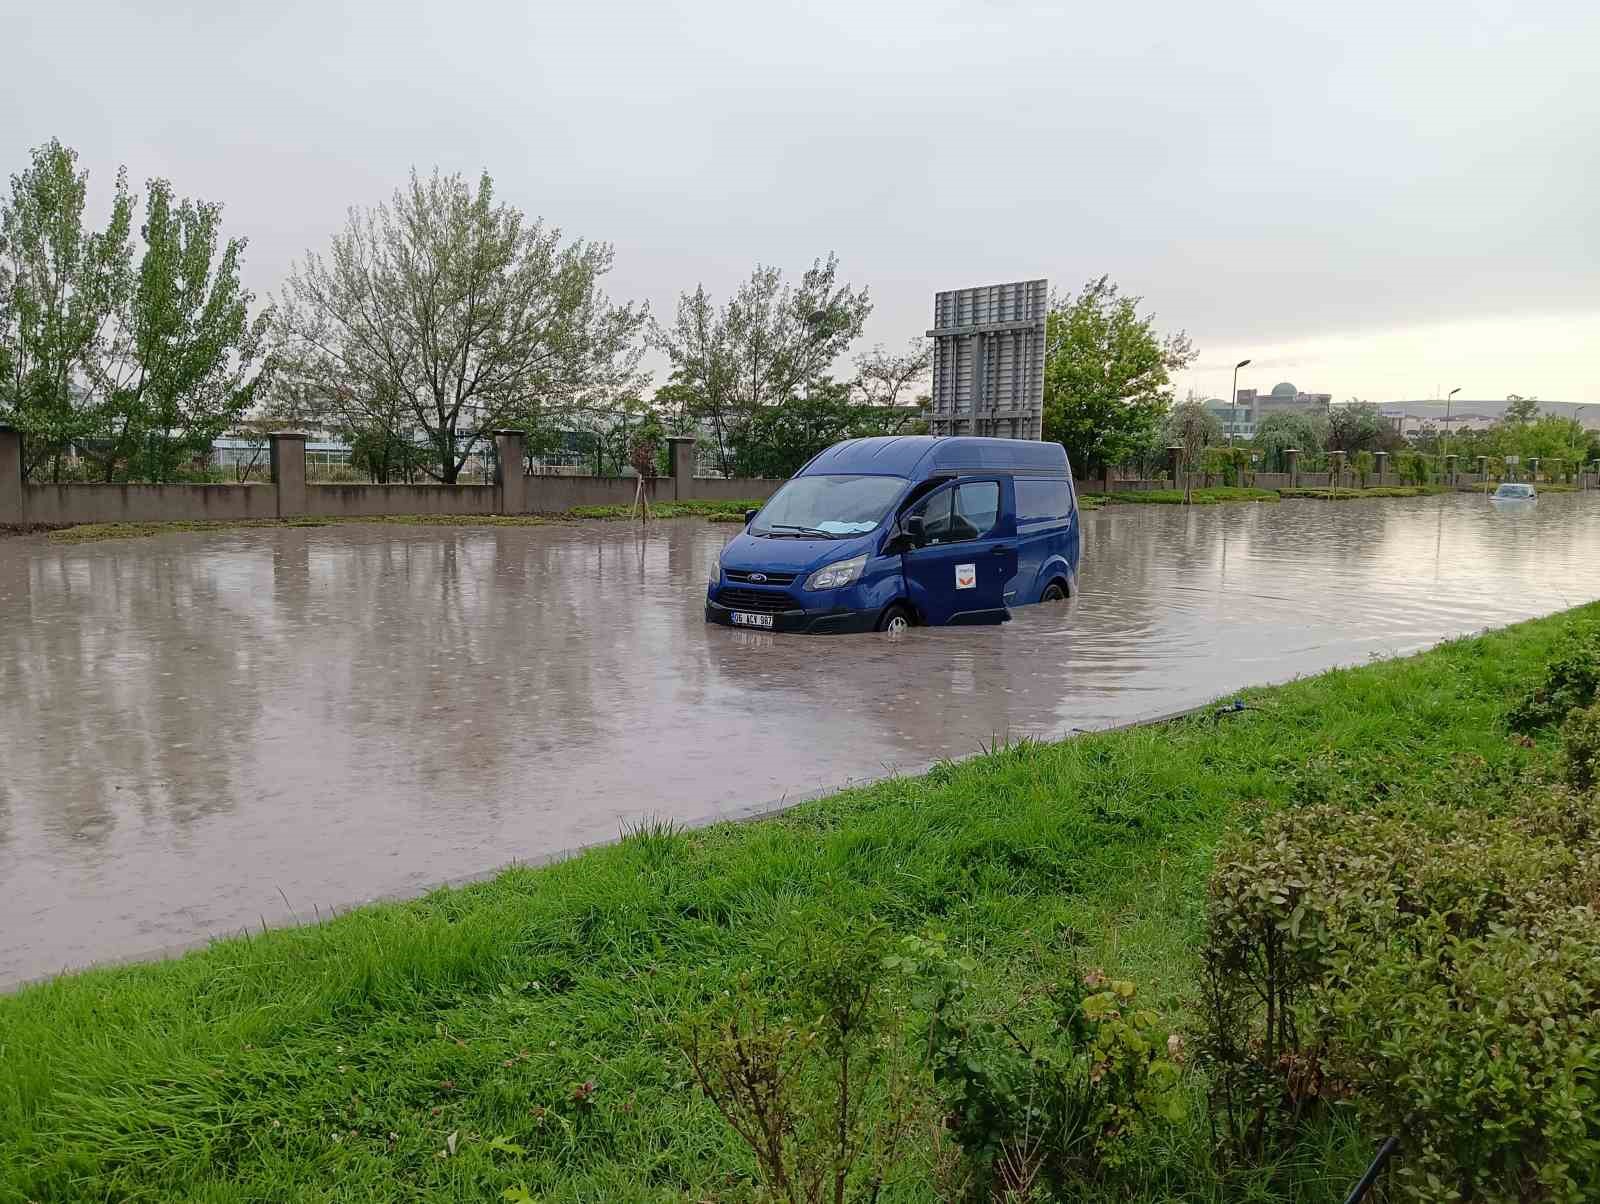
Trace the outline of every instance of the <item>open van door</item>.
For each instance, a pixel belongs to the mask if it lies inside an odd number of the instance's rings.
[[[913,534],[912,545],[902,554],[902,571],[909,599],[929,625],[1002,623],[1010,617],[1005,605],[1005,591],[1017,572],[1016,540],[1006,534],[1005,482],[995,478],[967,479],[938,488],[912,506],[901,518],[902,529]]]

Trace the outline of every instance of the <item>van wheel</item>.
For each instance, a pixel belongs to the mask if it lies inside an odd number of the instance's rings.
[[[912,614],[906,606],[897,603],[889,607],[880,618],[877,630],[891,634],[904,634],[912,625]]]
[[[1041,603],[1057,602],[1065,600],[1067,596],[1066,590],[1059,581],[1052,581],[1045,589],[1041,598]]]

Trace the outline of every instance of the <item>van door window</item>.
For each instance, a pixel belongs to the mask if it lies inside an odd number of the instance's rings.
[[[942,488],[928,495],[906,512],[906,517],[920,516],[924,521],[924,544],[949,542],[951,510],[954,490],[947,488]]]
[[[997,524],[1000,510],[1000,494],[998,482],[992,481],[962,483],[957,487],[952,524],[960,539],[977,539],[988,535]]]
[[[994,481],[965,482],[953,488],[942,488],[911,508],[906,514],[923,516],[926,545],[944,545],[978,539],[990,533],[998,523],[1000,508],[999,483]]]

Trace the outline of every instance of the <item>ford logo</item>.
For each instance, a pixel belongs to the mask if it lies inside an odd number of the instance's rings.
[[[758,572],[749,573],[748,580],[753,583],[765,583],[768,579],[765,574]]]

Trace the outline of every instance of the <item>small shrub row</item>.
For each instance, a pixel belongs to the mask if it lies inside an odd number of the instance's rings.
[[[1210,892],[1200,1055],[1209,1072],[1217,1121],[1233,1156],[1253,1159],[1290,1140],[1307,1114],[1347,1101],[1378,1131],[1400,1134],[1405,1153],[1396,1180],[1412,1200],[1576,1201],[1600,1196],[1600,798],[1530,776],[1512,785],[1498,806],[1411,798],[1375,799],[1365,810],[1327,802],[1277,813],[1220,850]],[[1600,714],[1584,712],[1571,725],[1566,759],[1573,784],[1591,780]]]
[[[1573,711],[1594,704],[1600,696],[1600,624],[1586,624],[1572,633],[1536,683],[1524,693],[1508,714],[1507,721],[1512,730],[1525,734],[1560,723]]]
[[[884,924],[847,920],[791,938],[678,1026],[677,1040],[698,1086],[753,1155],[758,1198],[808,1204],[872,1201],[915,1177],[913,1166],[931,1167],[942,1200],[1076,1199],[1085,1185],[1116,1179],[1136,1141],[1154,1126],[1183,1116],[1178,1047],[1152,1011],[1138,1007],[1134,983],[1109,980],[1097,972],[1066,974],[1023,991],[1003,1007],[981,1003],[973,985],[976,963],[949,950],[940,935],[895,937]]]

